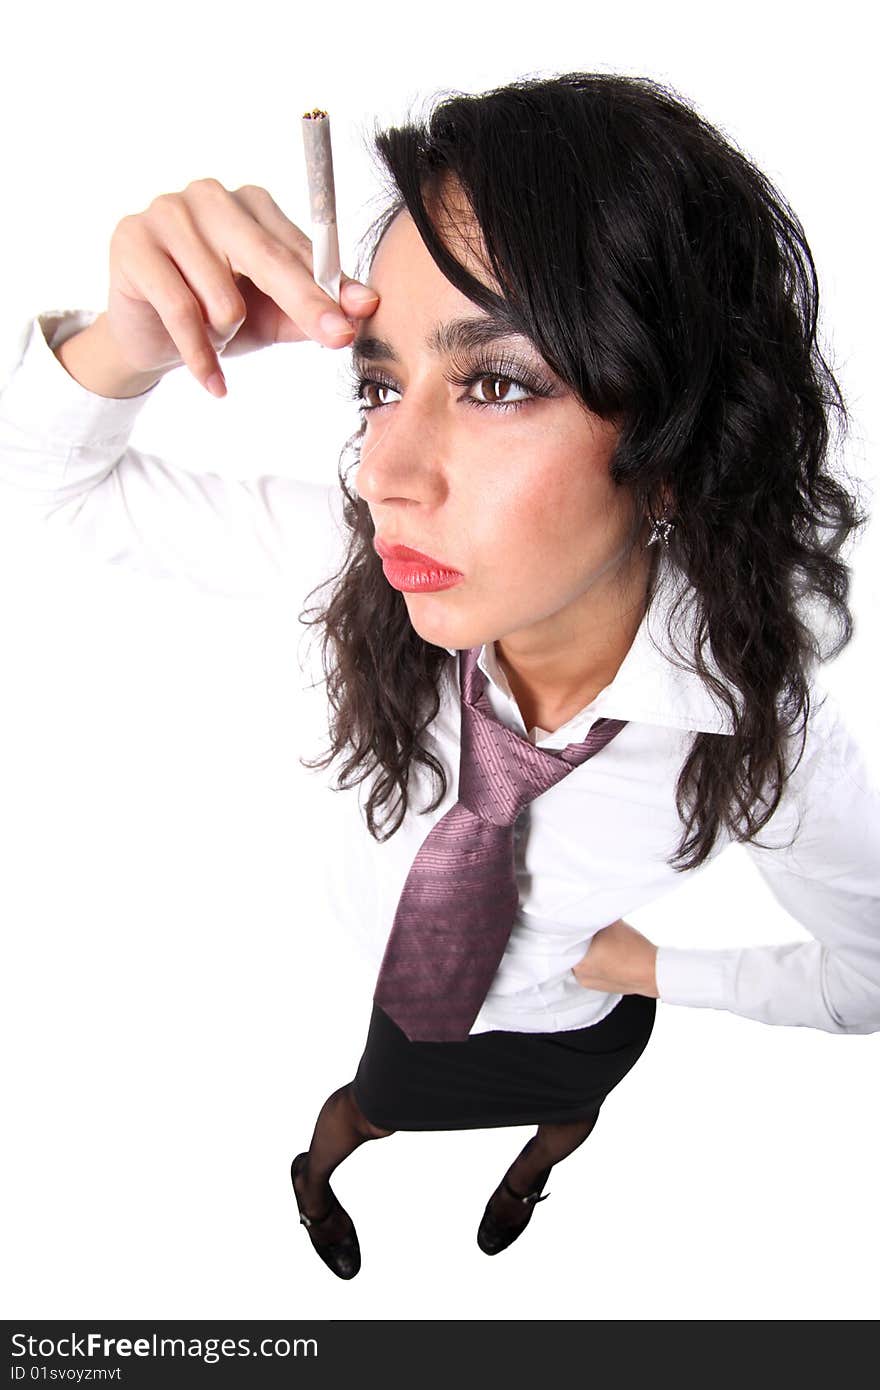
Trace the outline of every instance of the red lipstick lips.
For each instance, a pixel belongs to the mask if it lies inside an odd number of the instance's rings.
[[[375,537],[373,546],[383,562],[383,571],[388,582],[395,588],[408,591],[433,592],[451,587],[465,577],[458,571],[423,553],[400,544],[388,545]]]

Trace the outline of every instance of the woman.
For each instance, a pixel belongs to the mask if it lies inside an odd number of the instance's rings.
[[[218,394],[219,356],[306,337],[353,349],[354,391],[362,410],[353,493],[341,472],[346,548],[328,603],[317,615],[333,714],[328,762],[347,753],[339,785],[368,784],[365,817],[376,857],[378,974],[368,1038],[354,1077],[328,1097],[290,1173],[300,1217],[320,1258],[343,1279],[360,1269],[358,1236],[329,1179],[356,1146],[394,1131],[536,1124],[488,1201],[476,1237],[488,1255],[507,1248],[524,1230],[553,1168],[588,1138],[603,1102],[647,1047],[659,998],[780,1023],[859,1033],[880,1030],[880,799],[832,701],[816,701],[815,667],[850,641],[849,570],[839,553],[866,517],[827,463],[831,410],[846,418],[840,390],[816,343],[817,290],[812,259],[799,222],[761,173],[678,97],[647,79],[575,73],[442,101],[429,118],[376,136],[394,190],[369,256],[369,295],[345,277],[338,330],[321,318],[330,305],[308,276],[309,244],[263,190],[201,182],[120,224],[113,241],[109,311],[86,326],[76,317],[31,340],[0,406],[5,481],[21,480],[27,374],[56,353],[77,391],[136,403],[180,360]],[[181,570],[191,546],[149,545],[164,525],[197,528],[199,515],[240,517],[247,496],[256,550],[295,549],[304,534],[303,486],[234,488],[217,477],[182,480],[125,445],[125,417],[104,458],[64,450],[64,474],[42,471],[42,508],[139,566]],[[743,842],[776,894],[817,940],[718,952],[657,947],[622,919],[737,841]],[[841,628],[824,650],[806,606],[820,600]]]

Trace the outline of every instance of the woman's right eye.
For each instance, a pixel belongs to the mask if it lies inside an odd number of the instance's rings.
[[[367,413],[390,403],[387,399],[373,399],[369,396],[371,392],[380,393],[395,392],[399,394],[398,389],[389,381],[385,381],[372,377],[367,377],[355,372],[349,372],[348,376],[349,386],[348,397],[356,401],[360,412]]]
[[[396,392],[398,389],[389,384],[370,380],[366,380],[361,383],[356,396],[362,403],[361,408],[365,410],[372,410],[392,402],[381,399],[371,401],[366,393],[372,391],[379,393]]]

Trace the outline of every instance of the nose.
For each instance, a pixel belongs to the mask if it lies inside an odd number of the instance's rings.
[[[437,416],[424,401],[419,403],[411,389],[403,398],[381,412],[382,418],[374,422],[368,417],[361,445],[360,461],[354,479],[354,486],[360,497],[370,505],[399,501],[434,505],[443,497],[445,486],[443,460],[446,455],[445,430]]]

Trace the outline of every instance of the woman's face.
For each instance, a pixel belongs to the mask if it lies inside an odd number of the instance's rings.
[[[492,327],[489,318],[444,277],[426,249],[410,216],[405,210],[395,217],[375,252],[369,283],[381,297],[375,314],[361,323],[351,350],[367,420],[354,487],[370,509],[377,546],[402,545],[426,554],[462,575],[454,585],[429,592],[391,562],[382,561],[386,578],[402,591],[413,626],[428,643],[459,650],[504,638],[506,649],[539,658],[567,649],[620,604],[623,556],[635,521],[627,494],[609,480],[608,463],[617,435],[610,425],[586,413],[571,391],[552,373],[526,337],[510,336],[477,347],[431,342],[437,332],[464,318],[468,327]],[[461,243],[451,242],[452,252],[486,283],[486,274]],[[469,386],[454,378],[474,376]]]

